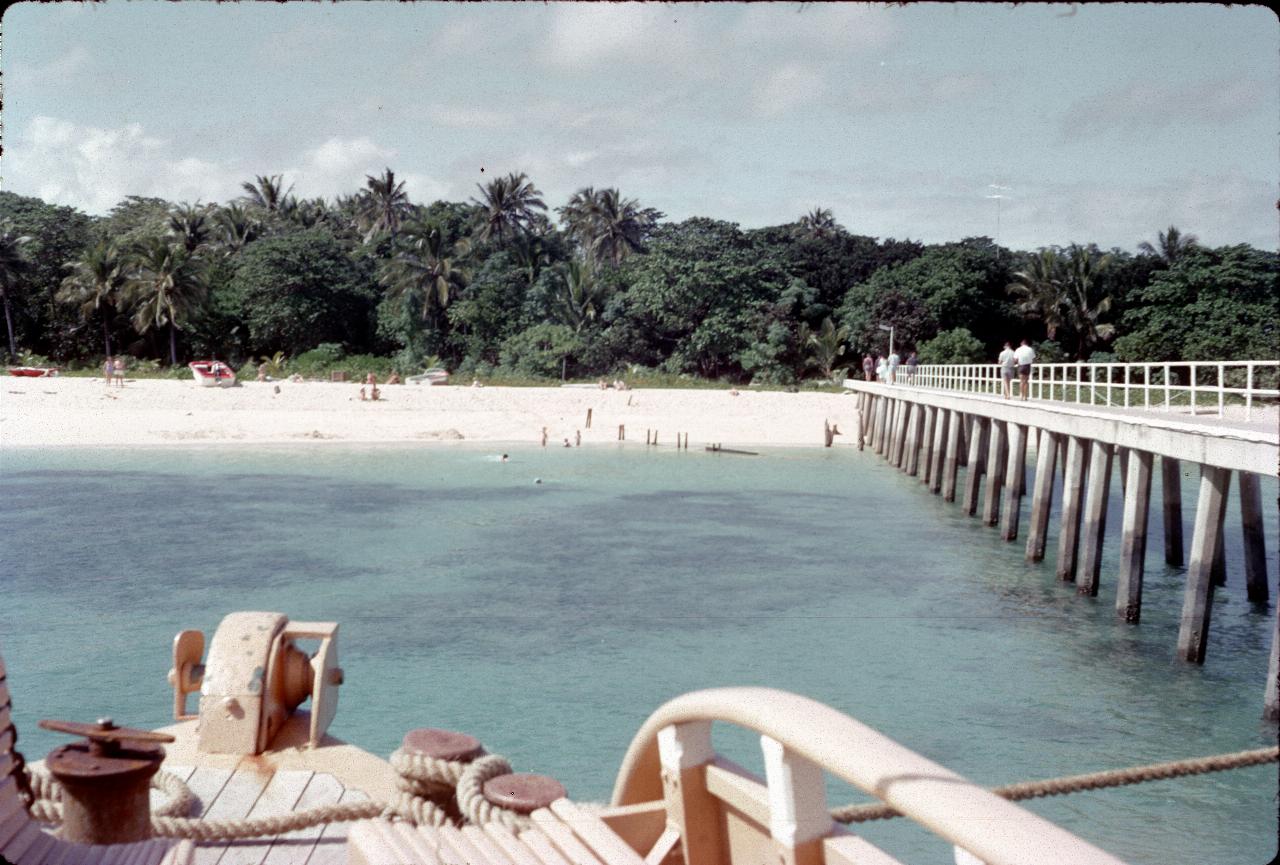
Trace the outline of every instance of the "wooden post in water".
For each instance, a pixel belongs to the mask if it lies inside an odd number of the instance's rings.
[[[921,408],[924,413],[924,422],[921,442],[920,465],[919,474],[922,482],[928,487],[932,474],[932,457],[934,445],[934,429],[938,421],[940,409],[930,406],[925,406]]]
[[[1006,480],[1006,490],[1001,525],[1001,539],[1012,542],[1018,536],[1023,490],[1025,483],[1025,465],[1028,436],[1028,426],[1010,423],[1008,427],[1009,441]]]
[[[1134,451],[1129,454],[1124,499],[1121,556],[1117,588],[1116,612],[1124,621],[1137,624],[1140,618],[1150,500],[1153,454],[1142,451]]]
[[[904,399],[898,399],[897,404],[897,420],[894,427],[894,435],[889,459],[894,468],[900,466],[905,448],[910,404]]]
[[[1079,563],[1083,568],[1077,567],[1077,590],[1078,594],[1096,596],[1098,592],[1112,474],[1113,445],[1096,440],[1091,443],[1091,453],[1089,463],[1087,497],[1082,534],[1082,547]]]
[[[909,476],[914,476],[918,475],[923,446],[923,438],[926,421],[926,413],[922,404],[913,404],[912,421],[909,432],[904,469]]]
[[[1226,586],[1227,574],[1225,554],[1226,539],[1225,532],[1225,517],[1226,509],[1224,506],[1218,524],[1218,530],[1219,538],[1212,567],[1211,578],[1216,586]]]
[[[948,409],[947,435],[946,446],[943,466],[941,490],[945,502],[955,502],[962,421],[962,415],[957,411]]]
[[[938,408],[933,428],[933,441],[930,459],[930,472],[928,480],[928,487],[931,493],[937,494],[941,489],[946,447],[949,429],[949,418],[951,413],[948,409]]]
[[[1080,519],[1084,493],[1084,471],[1086,458],[1085,441],[1075,436],[1069,436],[1067,442],[1067,453],[1059,538],[1056,574],[1061,581],[1075,581],[1080,529]]]
[[[877,397],[876,403],[873,433],[872,438],[872,449],[878,455],[883,454],[883,444],[885,436],[884,428],[887,420],[888,402],[887,397]]]
[[[1221,540],[1221,533],[1217,531],[1219,516],[1225,507],[1231,473],[1229,469],[1202,465],[1199,497],[1195,516],[1189,568],[1187,574],[1177,648],[1178,656],[1188,662],[1200,664],[1204,661],[1212,607],[1214,588],[1211,576],[1212,564]]]
[[[1179,567],[1184,564],[1183,524],[1181,498],[1181,468],[1178,460],[1165,456],[1161,456],[1162,505],[1166,563]]]
[[[618,432],[618,441],[625,441],[625,425],[619,425]]]
[[[958,465],[962,467],[967,467],[968,463],[967,457],[969,446],[969,437],[971,426],[971,419],[969,415],[964,413],[958,413],[960,422],[958,426],[959,440],[958,461]],[[953,417],[953,421],[957,419]]]
[[[992,419],[989,424],[989,438],[986,464],[986,481],[982,512],[982,521],[984,525],[993,526],[998,522],[1000,511],[1000,501],[1006,472],[1007,432],[1007,422]]]
[[[585,424],[585,428],[591,429],[592,424],[592,415],[593,409],[588,407]]]
[[[1277,604],[1275,613],[1273,617],[1273,629],[1271,649],[1268,668],[1268,677],[1265,690],[1264,707],[1264,718],[1268,720],[1280,720],[1280,670],[1280,604]]]
[[[1248,600],[1255,603],[1267,603],[1269,596],[1266,569],[1265,542],[1259,479],[1256,474],[1240,471],[1238,477],[1243,535],[1244,559]]]
[[[1030,526],[1025,555],[1027,561],[1038,562],[1044,558],[1047,536],[1061,435],[1041,429],[1039,440],[1030,519]]]
[[[968,465],[961,503],[962,511],[967,515],[972,516],[976,513],[979,495],[979,485],[984,469],[984,454],[989,436],[990,423],[987,418],[973,414],[969,432]]]

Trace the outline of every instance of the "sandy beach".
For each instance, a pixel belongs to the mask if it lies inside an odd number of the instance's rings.
[[[549,446],[560,446],[580,432],[583,445],[617,442],[619,425],[625,425],[627,442],[643,446],[647,430],[656,430],[660,446],[674,447],[677,433],[688,434],[691,449],[718,442],[724,445],[822,446],[824,420],[851,432],[855,427],[855,398],[841,394],[740,391],[736,397],[726,390],[637,389],[626,391],[588,387],[519,388],[410,385],[384,386],[379,402],[359,401],[359,384],[316,382],[247,382],[229,389],[202,388],[186,380],[129,380],[123,388],[107,388],[100,378],[8,378],[0,391],[0,447],[137,446],[195,443],[388,443],[472,441],[540,443],[542,427],[547,427]],[[852,444],[851,435],[835,438],[836,446]],[[588,409],[592,414],[591,427],[586,426]]]

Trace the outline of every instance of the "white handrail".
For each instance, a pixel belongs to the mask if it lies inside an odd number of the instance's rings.
[[[1207,390],[1217,395],[1217,417],[1225,417],[1228,405],[1243,404],[1245,421],[1250,420],[1256,403],[1280,403],[1280,361],[1249,360],[1245,361],[1200,361],[1149,363],[1063,363],[1033,364],[1028,389],[1037,400],[1058,400],[1083,404],[1117,406],[1197,413],[1199,400]],[[999,364],[964,364],[942,365],[921,364],[916,367],[900,366],[893,385],[998,395],[1002,393],[1002,373]],[[1174,383],[1176,368],[1185,368],[1184,382]],[[1011,390],[1017,395],[1021,382],[1015,374]],[[1152,401],[1152,392],[1163,393],[1163,400]],[[1217,379],[1210,384],[1206,379],[1205,369]],[[1137,401],[1134,391],[1141,391],[1141,401]]]

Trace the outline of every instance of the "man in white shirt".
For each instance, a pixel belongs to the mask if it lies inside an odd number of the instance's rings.
[[[900,358],[896,351],[889,355],[887,363],[887,369],[888,383],[892,385],[896,379],[896,372],[900,364]]]
[[[1009,342],[1005,342],[1003,349],[998,357],[1003,391],[1003,398],[1008,399],[1011,395],[1011,385],[1016,369],[1016,355]]]
[[[1024,401],[1028,399],[1029,385],[1032,364],[1035,358],[1035,352],[1029,345],[1026,339],[1023,339],[1019,347],[1015,352],[1016,361],[1018,365],[1018,369],[1020,384],[1020,398]]]

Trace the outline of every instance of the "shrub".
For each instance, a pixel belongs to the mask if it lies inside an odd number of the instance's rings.
[[[920,362],[926,364],[965,364],[982,362],[985,357],[984,345],[966,328],[957,328],[939,333],[935,338],[919,345],[918,354]]]

